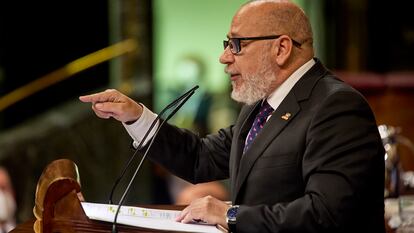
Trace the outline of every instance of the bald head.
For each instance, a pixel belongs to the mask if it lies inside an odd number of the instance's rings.
[[[233,23],[241,23],[245,26],[245,31],[251,34],[255,32],[254,36],[273,35],[287,35],[304,46],[312,48],[313,38],[311,26],[309,21],[303,10],[289,1],[283,0],[258,0],[254,1],[251,1],[242,6],[233,19]],[[245,35],[249,37],[253,35]]]

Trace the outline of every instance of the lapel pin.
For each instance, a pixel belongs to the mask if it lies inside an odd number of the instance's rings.
[[[287,121],[291,116],[291,113],[288,112],[286,113],[280,117],[282,118],[282,119]]]

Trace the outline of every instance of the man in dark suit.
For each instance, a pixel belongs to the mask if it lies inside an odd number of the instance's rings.
[[[361,94],[335,77],[314,57],[312,32],[308,19],[300,8],[286,1],[255,1],[244,4],[234,17],[219,61],[226,65],[232,84],[232,98],[239,102],[245,103],[235,124],[203,139],[188,131],[166,124],[161,129],[150,152],[150,158],[164,166],[177,175],[194,183],[231,178],[232,206],[210,196],[195,200],[183,211],[177,220],[185,223],[198,220],[213,224],[220,224],[235,232],[384,232],[383,206],[384,170],[384,152],[372,111]],[[99,117],[106,118],[113,117],[122,122],[135,141],[139,142],[154,114],[143,106],[114,90],[80,97],[81,101],[93,103],[92,108]]]

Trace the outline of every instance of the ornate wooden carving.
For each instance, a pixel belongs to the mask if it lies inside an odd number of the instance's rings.
[[[88,220],[81,206],[78,196],[81,190],[79,174],[75,163],[66,159],[62,159],[54,161],[45,168],[37,184],[35,199],[35,206],[33,211],[36,218],[36,221],[34,225],[34,231],[37,233],[51,233],[53,228],[61,228],[62,224],[55,224],[60,222],[83,221],[88,221]],[[59,232],[73,232],[68,226],[67,230]]]
[[[80,180],[77,167],[75,163],[66,159],[62,159],[51,162],[44,170],[38,182],[36,191],[34,213],[36,220],[32,227],[35,233],[69,233],[80,232],[85,233],[92,232],[96,233],[105,232],[111,232],[112,224],[88,219],[80,204],[82,199]],[[118,233],[143,232],[160,232],[155,230],[119,225],[118,228]],[[12,231],[18,233],[25,231],[26,224],[31,224],[32,221],[29,221]],[[182,206],[151,206],[151,208],[176,209],[182,209]]]

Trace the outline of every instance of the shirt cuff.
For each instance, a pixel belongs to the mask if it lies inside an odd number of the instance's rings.
[[[143,139],[146,133],[149,129],[153,121],[157,118],[157,114],[154,113],[144,106],[144,105],[140,103],[140,104],[143,108],[143,110],[142,114],[138,120],[131,124],[128,124],[122,123],[126,130],[133,140],[133,147],[136,149]],[[143,146],[145,146],[148,142],[154,135],[158,126],[159,122],[156,122],[155,126],[153,128],[147,137],[148,138],[144,141]]]

